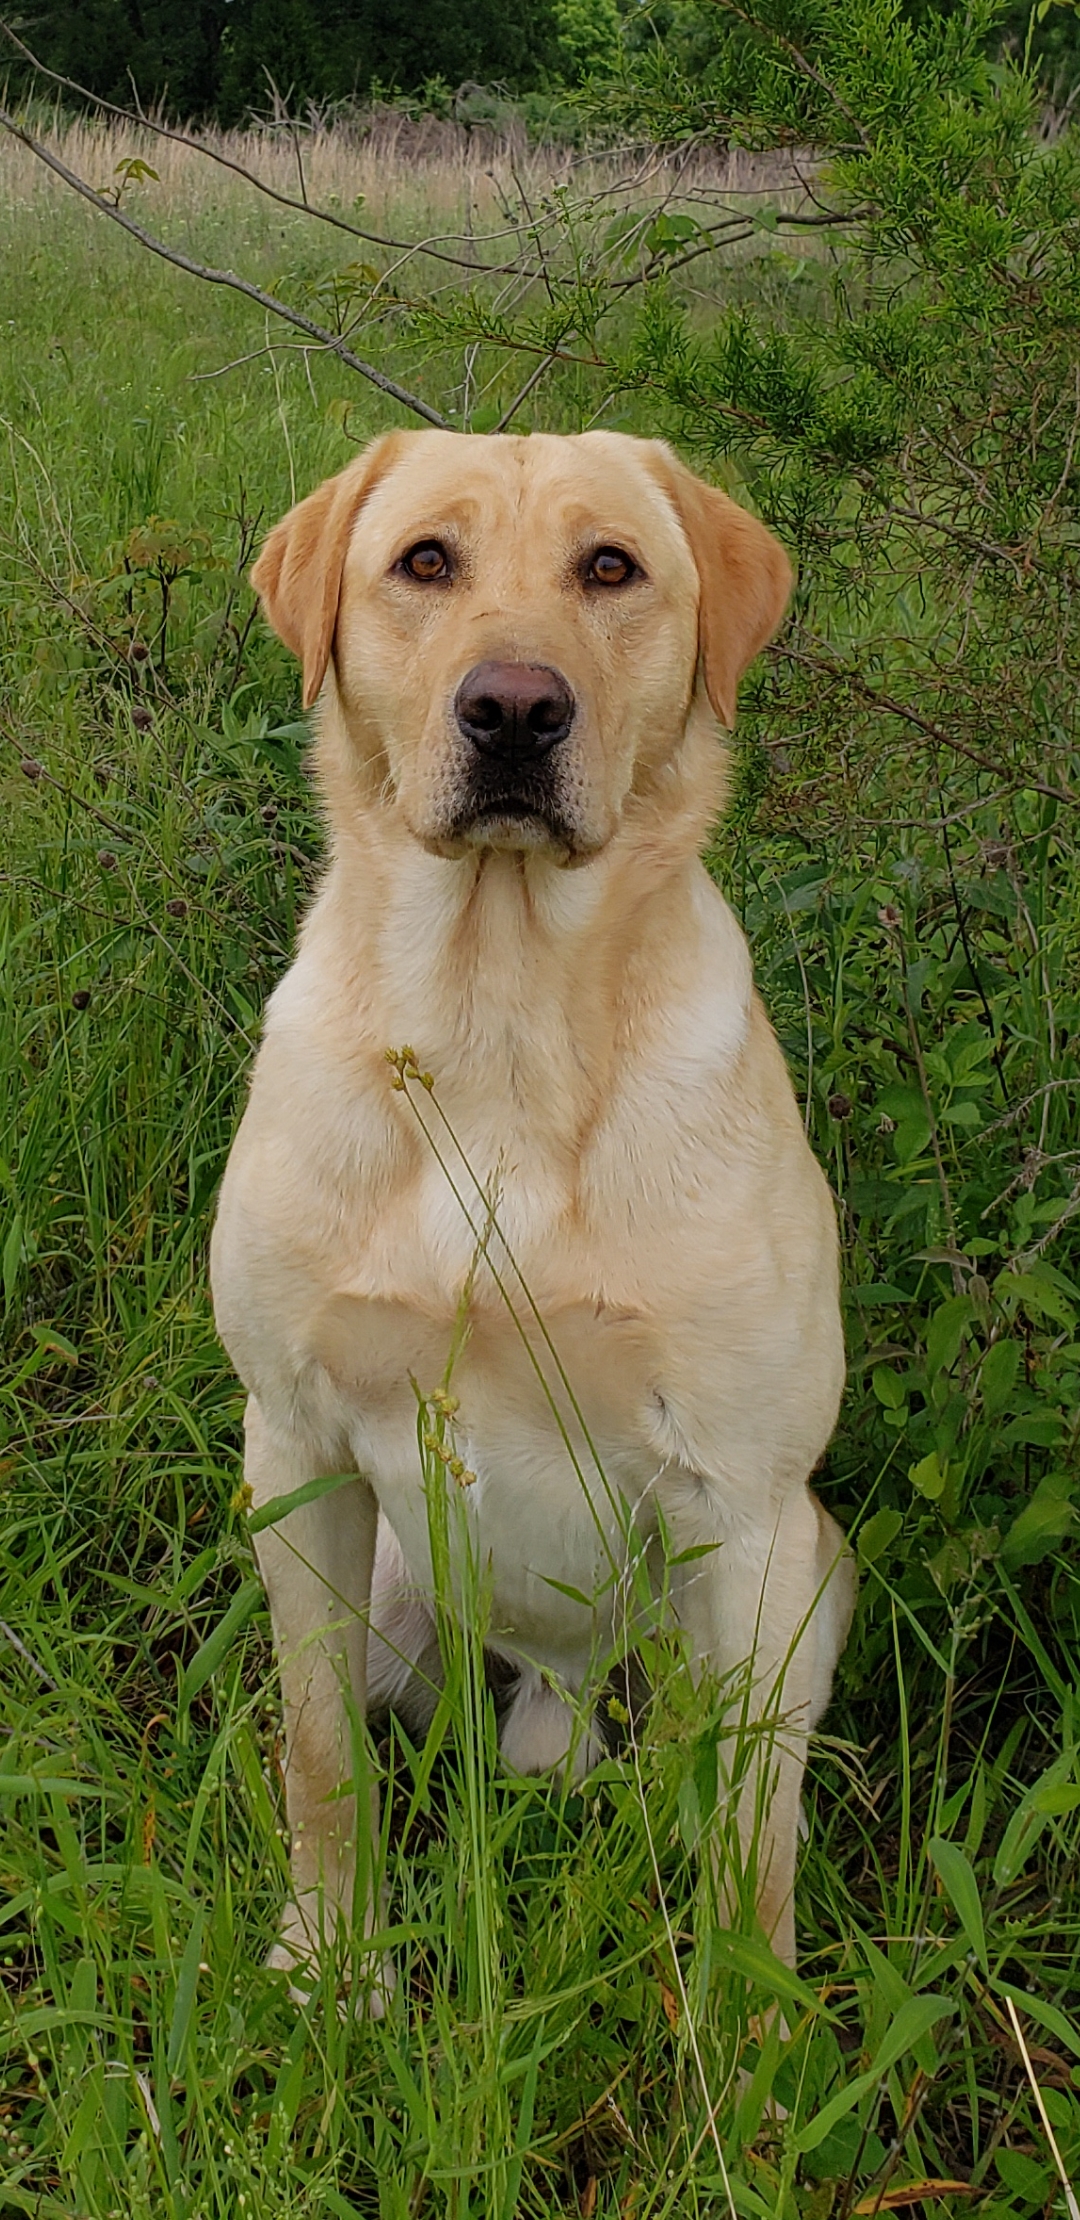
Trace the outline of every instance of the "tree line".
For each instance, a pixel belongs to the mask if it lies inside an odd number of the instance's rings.
[[[130,105],[134,87],[143,105],[162,104],[171,115],[234,124],[268,106],[272,85],[293,105],[370,96],[372,89],[413,90],[438,77],[454,86],[471,79],[523,89],[558,75],[558,30],[553,0],[468,0],[422,0],[273,0],[152,0],[50,0],[49,6],[29,8],[15,23],[20,35],[46,65],[107,100]],[[33,74],[15,60],[10,75],[21,93],[32,90]]]
[[[746,36],[738,16],[705,0],[514,0],[352,0],[191,0],[182,8],[172,0],[33,0],[14,26],[43,63],[107,101],[160,107],[176,118],[232,125],[268,108],[276,91],[293,108],[480,82],[520,94],[536,89],[555,90],[590,77],[638,76],[641,64],[663,53],[706,98],[714,75],[726,76],[731,47]],[[1051,101],[1062,107],[1080,86],[1080,0],[977,0],[990,50],[1021,55],[1029,44]],[[903,0],[900,11],[915,27],[930,17],[966,16],[970,0]],[[9,65],[11,84],[22,96],[41,87],[29,67],[13,56]]]

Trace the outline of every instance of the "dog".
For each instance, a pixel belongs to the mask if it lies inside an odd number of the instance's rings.
[[[444,1468],[487,1586],[486,1649],[498,1668],[501,1757],[520,1771],[588,1765],[600,1744],[574,1725],[601,1651],[618,1637],[619,1568],[663,1533],[672,1608],[694,1670],[744,1678],[743,1722],[774,1721],[764,1757],[732,1790],[764,1930],[782,1959],[794,1962],[793,1884],[806,1739],[823,1711],[852,1614],[854,1573],[841,1532],[807,1486],[835,1424],[844,1376],[835,1219],[735,918],[698,858],[721,802],[739,678],[782,620],[792,580],[784,550],[758,520],[688,470],[665,444],[598,430],[571,438],[391,431],[302,501],[271,531],[251,574],[269,623],[300,661],[329,833],[329,861],[291,967],[271,998],[245,1112],[225,1172],[211,1251],[216,1322],[247,1392],[245,1477],[256,1508],[330,1475],[343,1483],[294,1509],[257,1537],[283,1685],[292,1895],[271,1961],[299,1975],[353,1904],[358,1852],[349,1720],[394,1704],[430,1718],[440,1671],[428,1505],[417,1442],[417,1398],[446,1382]]]

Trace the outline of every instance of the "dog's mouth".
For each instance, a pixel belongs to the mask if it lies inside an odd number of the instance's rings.
[[[511,785],[489,785],[471,790],[455,813],[447,832],[450,840],[467,847],[526,851],[544,847],[553,848],[566,858],[574,855],[579,845],[578,834],[552,795],[541,783],[524,779]]]

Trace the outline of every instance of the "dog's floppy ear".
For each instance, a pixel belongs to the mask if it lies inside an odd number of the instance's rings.
[[[395,459],[408,433],[391,432],[374,441],[361,455],[290,510],[269,535],[249,575],[271,627],[303,664],[303,708],[309,708],[319,693],[331,653],[339,603],[342,573],[353,524],[364,501]]]
[[[779,626],[791,589],[793,573],[786,552],[764,525],[722,492],[694,476],[665,443],[652,442],[650,448],[654,471],[678,511],[700,578],[699,651],[708,697],[717,718],[729,729],[735,724],[737,685],[746,668]]]

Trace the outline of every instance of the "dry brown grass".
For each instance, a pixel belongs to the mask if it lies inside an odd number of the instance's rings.
[[[540,202],[560,186],[587,200],[599,195],[698,207],[765,194],[796,206],[804,200],[804,168],[797,155],[754,155],[742,149],[703,148],[680,160],[651,147],[587,153],[564,143],[535,141],[512,114],[500,130],[381,106],[346,120],[267,123],[227,132],[211,129],[173,139],[135,121],[61,118],[36,133],[42,144],[97,189],[113,193],[124,162],[140,159],[156,172],[153,201],[193,220],[250,189],[229,164],[247,171],[275,192],[396,233],[458,228],[471,237],[498,228],[512,204],[518,225],[522,202]],[[16,211],[64,189],[24,145],[0,134],[0,195],[10,223]]]

